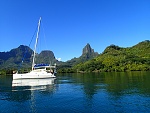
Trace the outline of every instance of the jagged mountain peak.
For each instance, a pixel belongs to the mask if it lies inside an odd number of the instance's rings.
[[[82,53],[82,55],[78,58],[74,58],[66,62],[68,64],[72,66],[81,62],[83,62],[88,61],[88,60],[93,58],[99,55],[98,54],[97,52],[94,52],[94,48],[93,50],[88,42],[87,45],[83,48]]]
[[[94,52],[94,48],[93,50],[88,42],[87,45],[83,48],[82,55],[86,54],[90,54]]]

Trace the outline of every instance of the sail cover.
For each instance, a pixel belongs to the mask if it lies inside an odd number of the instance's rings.
[[[33,67],[35,68],[46,67],[51,65],[48,64],[37,64]]]

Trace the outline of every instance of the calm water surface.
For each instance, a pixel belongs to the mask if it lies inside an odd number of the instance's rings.
[[[0,75],[0,113],[28,113],[26,112],[35,113],[41,113],[45,112],[52,113],[61,113],[59,112],[68,113],[80,113],[78,112],[85,113],[134,113],[132,112],[138,113],[145,112],[150,113],[150,72],[135,72],[117,73],[105,73],[73,74],[66,74],[60,75],[58,74],[56,79],[37,79],[19,80],[13,81],[11,76],[4,76]]]

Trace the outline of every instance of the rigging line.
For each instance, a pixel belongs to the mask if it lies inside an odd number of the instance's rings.
[[[29,48],[35,35],[38,27],[38,25],[35,30],[31,40],[29,44]]]
[[[22,60],[18,68],[19,71],[25,58],[27,53],[27,49],[25,47],[25,52],[23,58],[22,56]],[[36,27],[36,28],[33,35],[29,44],[29,48],[35,35],[38,27]]]
[[[36,28],[33,35],[29,44],[29,48],[31,44],[36,32],[37,28],[36,26]],[[26,56],[27,50],[28,49],[26,49],[25,53],[22,59],[22,63],[23,62]]]
[[[46,46],[46,49],[48,49],[46,42],[46,37],[44,27],[44,25],[42,21],[41,24],[43,32],[44,38],[44,42]]]
[[[43,22],[41,22],[42,29],[43,31],[44,39],[46,47],[47,51],[48,49],[48,47],[46,41],[46,37],[45,33],[44,26]],[[49,59],[49,63],[51,66],[51,63],[50,56],[48,57]]]

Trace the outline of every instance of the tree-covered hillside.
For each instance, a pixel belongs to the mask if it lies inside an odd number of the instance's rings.
[[[19,47],[11,50],[12,51],[4,52],[0,52],[0,70],[14,70],[22,68],[25,69],[31,68],[32,61],[33,55],[33,50],[28,47],[29,46],[20,45]],[[53,64],[58,62],[55,57],[53,52],[49,50],[44,50],[46,51],[41,51],[41,52],[39,55],[37,52],[36,57],[36,63],[49,63]]]
[[[132,47],[124,48],[114,45],[111,45],[106,48],[102,54],[101,54],[97,57],[93,58],[93,59],[83,63],[82,62],[76,65],[69,69],[67,69],[63,72],[93,72],[110,71],[145,71],[150,70],[150,41],[148,40],[146,41],[140,42],[140,43]]]
[[[63,73],[68,72],[89,72],[114,71],[146,71],[150,70],[150,41],[146,39],[146,41],[141,42],[134,46],[126,48],[120,47],[115,45],[111,45],[106,48],[103,52],[104,53],[99,54],[92,49],[88,43],[83,49],[82,54],[79,58],[74,58],[66,62],[61,62],[56,60],[53,52],[48,50],[49,51],[43,51],[39,54],[36,55],[36,60],[40,62],[41,63],[56,63],[57,65],[57,72]],[[21,45],[17,48],[10,50],[12,51],[6,52],[0,52],[0,74],[1,74],[6,70],[11,70],[18,69],[19,66],[20,68],[20,63],[24,69],[31,68],[33,50],[26,46]],[[21,61],[24,60],[22,64]],[[26,57],[25,58],[25,59],[22,58]]]
[[[71,67],[77,64],[82,62],[82,63],[87,61],[91,59],[96,57],[97,55],[98,57],[98,53],[96,52],[94,52],[94,48],[93,50],[88,42],[87,45],[83,48],[82,53],[82,55],[78,58],[74,58],[70,60],[69,60],[63,64],[65,65],[63,66]]]
[[[21,66],[21,62],[23,62],[23,67],[30,67],[28,66],[32,64],[30,63],[31,57],[33,52],[28,46],[20,45],[19,47],[11,50],[12,51],[4,52],[0,52],[0,69],[10,69],[17,68],[20,64]]]
[[[74,66],[80,63],[83,63],[98,56],[99,54],[98,53],[94,51],[94,48],[93,50],[88,42],[87,44],[82,50],[82,55],[80,57],[71,59],[71,60],[66,61],[68,62],[59,63],[58,68],[58,72],[62,72],[60,73],[64,72],[62,73],[67,72],[76,72],[71,68]]]

